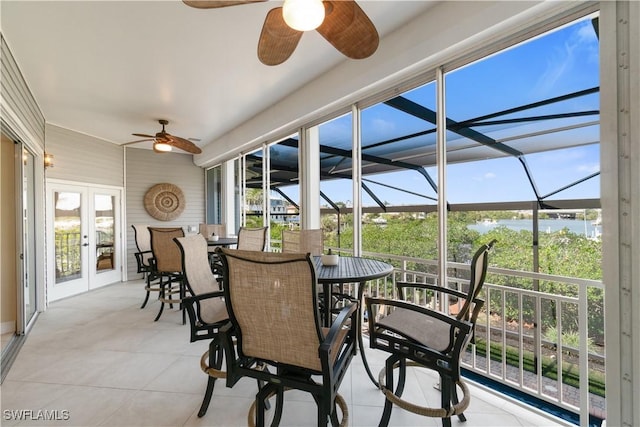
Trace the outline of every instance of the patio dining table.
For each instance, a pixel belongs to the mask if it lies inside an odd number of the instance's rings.
[[[315,255],[314,259],[316,270],[318,283],[323,286],[323,297],[325,302],[331,301],[332,287],[336,284],[341,285],[349,283],[353,283],[357,285],[358,317],[357,315],[358,323],[357,327],[358,335],[358,345],[365,369],[372,382],[377,386],[379,384],[371,372],[367,361],[363,344],[362,325],[362,300],[366,282],[371,280],[383,278],[387,276],[393,272],[393,266],[387,263],[369,258],[357,257],[346,257],[340,256],[337,265],[323,265],[320,257]],[[329,303],[325,303],[325,312],[323,315],[325,326],[329,326],[331,321],[331,308]]]
[[[236,237],[219,237],[217,240],[207,239],[207,245],[211,247],[215,247],[219,246],[223,247],[227,247],[238,244],[238,238]]]

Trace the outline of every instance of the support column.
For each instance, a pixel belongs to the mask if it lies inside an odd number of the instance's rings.
[[[438,209],[438,286],[447,287],[447,262],[448,258],[447,245],[447,217],[448,213],[447,209],[446,172],[447,165],[446,146],[446,118],[445,95],[445,78],[442,68],[436,69],[436,101],[437,105],[436,118],[436,127],[437,137],[436,150],[438,182],[437,193],[438,199],[437,203]]]
[[[228,235],[235,234],[237,229],[235,218],[236,218],[235,211],[235,159],[231,159],[223,163],[221,171],[222,175],[222,193],[221,202],[222,200],[221,222],[226,224],[227,233]]]
[[[603,279],[605,288],[606,372],[607,414],[607,425],[630,427],[640,425],[640,326],[640,235],[640,83],[640,3],[633,1],[618,1],[614,2],[601,2],[600,29],[601,55],[601,196],[603,212]]]
[[[270,147],[265,143],[262,147],[263,160],[262,165],[262,175],[263,207],[262,205],[263,213],[263,226],[269,226],[271,221],[271,202],[270,197],[271,193],[270,188],[271,188],[270,171],[271,166],[270,163]],[[269,241],[270,243],[269,233],[267,233],[267,248],[269,248]]]
[[[361,118],[359,108],[353,104],[352,111],[352,164],[353,200],[353,256],[362,256],[362,199],[361,195],[362,171],[361,144]]]
[[[299,166],[300,220],[302,229],[316,229],[321,228],[320,211],[320,152],[319,129],[317,125],[306,130],[300,129],[299,158],[298,157]]]

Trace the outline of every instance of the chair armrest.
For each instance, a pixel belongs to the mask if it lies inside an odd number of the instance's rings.
[[[144,255],[147,254],[152,254],[152,251],[148,250],[150,251],[134,252],[134,253],[137,263],[137,273],[142,273],[147,271],[152,268],[151,267],[151,262],[150,260],[150,264],[145,264],[144,261]]]
[[[216,291],[214,291],[202,294],[189,296],[183,299],[183,303],[190,304],[211,298],[222,297],[224,296],[224,292],[220,290]]]
[[[323,369],[323,381],[327,381],[332,382],[331,377],[339,377],[348,366],[352,357],[356,354],[357,325],[360,323],[356,320],[359,313],[358,307],[358,303],[351,303],[342,308],[335,320],[332,324],[329,331],[320,345],[318,351]],[[349,321],[351,322],[347,329],[345,329]]]
[[[425,290],[430,290],[436,292],[440,292],[455,296],[464,299],[465,299],[469,296],[465,293],[461,292],[454,289],[442,287],[440,286],[421,283],[403,282],[396,282],[396,287],[399,291],[403,288],[417,288]]]
[[[349,304],[342,309],[332,324],[329,331],[320,347],[321,351],[326,348],[327,352],[330,349],[340,332],[350,319],[352,320],[350,327],[353,331],[356,326],[355,323],[355,319],[352,319],[357,312],[358,306],[358,302]]]
[[[198,334],[198,330],[207,325],[204,321],[201,320],[200,311],[200,301],[207,300],[205,299],[224,297],[224,291],[213,291],[208,293],[187,297],[182,300],[183,307],[186,309],[190,322],[191,334],[191,340],[192,342],[197,339]]]

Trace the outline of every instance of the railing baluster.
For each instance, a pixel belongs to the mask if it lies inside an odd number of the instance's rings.
[[[579,296],[578,313],[579,319],[578,326],[580,341],[579,347],[580,347],[579,357],[580,375],[579,383],[581,392],[580,395],[580,426],[585,427],[589,426],[590,403],[589,392],[589,360],[588,355],[589,351],[588,344],[588,329],[589,323],[587,301],[587,287],[579,287]]]
[[[558,344],[556,348],[556,356],[557,378],[556,382],[557,392],[557,396],[558,402],[564,401],[563,396],[563,384],[562,380],[563,372],[563,359],[562,355],[563,353],[562,324],[562,303],[556,300],[555,308],[557,320],[556,319],[557,339]]]
[[[534,347],[537,351],[535,360],[536,368],[536,373],[537,395],[541,397],[543,393],[542,374],[542,362],[541,347],[542,349],[541,328],[542,322],[541,318],[542,308],[542,304],[540,296],[536,296],[535,303],[536,301],[535,324],[534,326],[535,340],[536,343]]]
[[[518,293],[518,309],[519,315],[518,319],[519,351],[519,355],[518,359],[519,363],[519,372],[518,379],[520,387],[524,387],[525,383],[524,372],[524,337],[523,326],[524,322],[523,313],[523,294]]]
[[[507,379],[507,343],[506,339],[507,335],[506,320],[506,303],[507,295],[506,290],[502,289],[502,305],[501,310],[502,332],[502,343],[501,341],[502,349],[502,378],[505,383]]]

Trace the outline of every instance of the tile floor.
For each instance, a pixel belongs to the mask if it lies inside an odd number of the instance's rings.
[[[197,417],[207,378],[200,369],[199,358],[207,348],[207,342],[188,343],[188,325],[182,325],[178,310],[166,311],[158,322],[153,321],[159,305],[156,301],[139,310],[143,297],[142,281],[132,281],[105,287],[82,295],[55,302],[38,319],[1,387],[2,425],[69,426],[243,426],[247,424],[247,412],[257,388],[254,381],[242,380],[233,388],[226,388],[223,382],[218,382],[207,414],[202,418]],[[465,424],[453,419],[453,426],[483,426],[506,427],[562,425],[560,421],[535,412],[469,383],[472,396]],[[360,359],[356,356],[340,390],[349,407],[349,426],[378,426],[385,398],[368,380]],[[291,391],[286,393],[282,426],[311,426],[315,424],[315,404],[305,393]],[[426,370],[412,369],[405,390],[405,398],[417,404],[438,406],[439,393],[432,387],[437,378]],[[440,426],[440,420],[418,416],[394,407],[390,426]],[[368,349],[368,356],[375,373],[382,367],[384,355]]]

